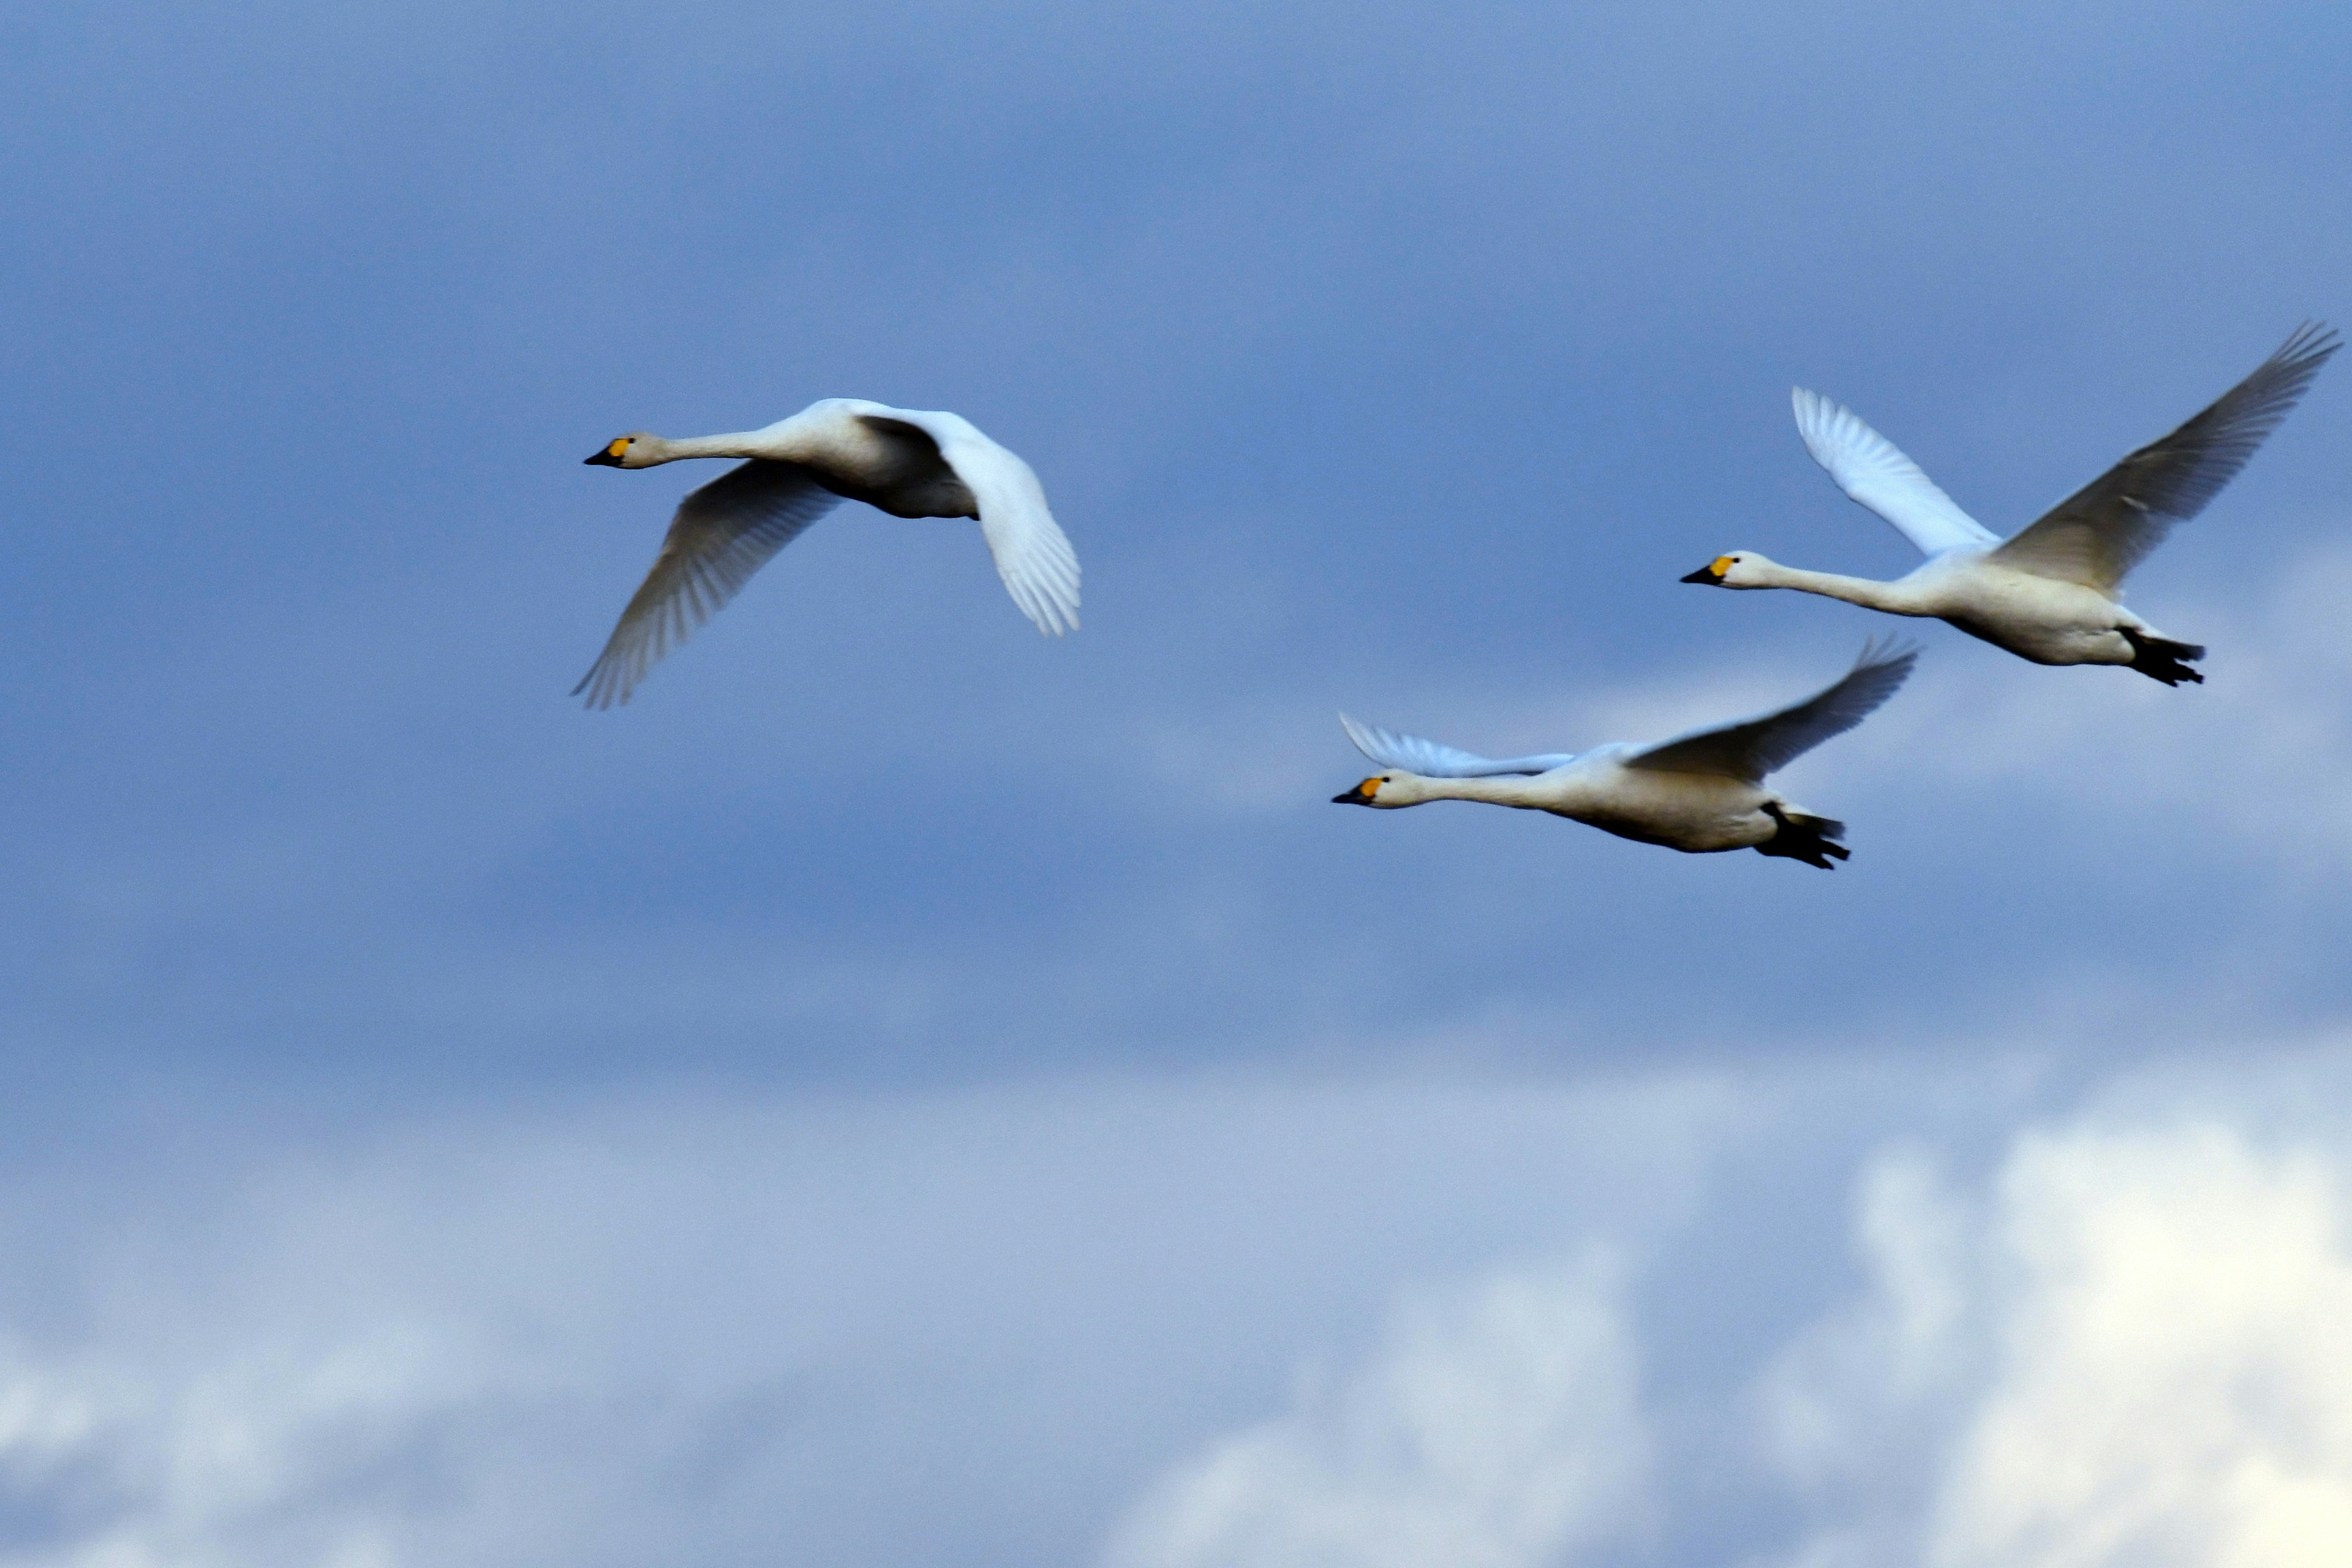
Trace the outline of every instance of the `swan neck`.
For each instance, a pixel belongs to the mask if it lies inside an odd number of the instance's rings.
[[[1421,788],[1427,798],[1459,799],[1517,806],[1532,806],[1543,804],[1538,795],[1549,798],[1549,793],[1536,789],[1537,775],[1497,775],[1482,777],[1436,779],[1423,778]]]
[[[658,462],[701,458],[748,458],[766,455],[758,449],[757,436],[752,433],[732,433],[688,438],[659,438],[654,456]]]
[[[1901,613],[1906,606],[1897,603],[1904,596],[1894,591],[1895,585],[1869,579],[1776,565],[1769,568],[1767,586],[1783,587],[1813,593],[1871,608]]]

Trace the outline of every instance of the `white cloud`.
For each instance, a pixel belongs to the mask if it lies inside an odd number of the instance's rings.
[[[1768,1446],[1783,1471],[1811,1500],[1814,1526],[1790,1561],[1811,1567],[1908,1560],[1934,1568],[2297,1568],[2352,1561],[2352,1251],[2346,1234],[2347,1169],[2330,1146],[2267,1139],[2239,1118],[2208,1113],[2031,1131],[2016,1138],[1995,1181],[1972,1202],[1899,1160],[1881,1164],[1864,1188],[1859,1233],[1871,1289],[1791,1347],[1764,1382]]]
[[[2225,1126],[2204,1124],[2167,1131],[2028,1137],[2019,1147],[2001,1183],[1999,1256],[2016,1283],[1995,1284],[2000,1364],[1958,1447],[1929,1530],[1927,1561],[1937,1565],[2211,1564],[2218,1568],[2282,1568],[2352,1561],[2352,1257],[2345,1250],[2343,1169],[2314,1148],[2264,1152]]]
[[[56,1521],[47,1540],[18,1542],[0,1533],[0,1562],[102,1568],[178,1568],[302,1561],[355,1568],[393,1561],[389,1542],[409,1500],[384,1480],[413,1463],[421,1436],[481,1399],[492,1380],[427,1332],[382,1321],[319,1345],[265,1341],[219,1345],[196,1366],[162,1367],[118,1344],[66,1358],[46,1359],[17,1344],[0,1355],[0,1498],[35,1501]]]
[[[1747,1080],[1217,1081],[1035,1085],[956,1095],[666,1102],[388,1130],[331,1147],[241,1127],[236,1150],[112,1184],[66,1173],[0,1182],[0,1557],[6,1568],[373,1568],[770,1563],[779,1548],[833,1563],[1034,1564],[1107,1558],[1118,1568],[1561,1568],[1586,1562],[1862,1568],[2295,1568],[2352,1555],[2352,1057],[2326,1047],[2195,1076],[2137,1074],[2062,1116],[2023,1106],[2011,1073],[1780,1062]],[[1838,1205],[1851,1190],[1857,1281],[1840,1276]]]
[[[1904,1145],[1879,1154],[1864,1174],[1857,1201],[1856,1239],[1871,1288],[1865,1295],[1799,1337],[1781,1355],[1761,1384],[1766,1441],[1769,1456],[1792,1481],[1817,1491],[1867,1480],[1881,1507],[1888,1488],[1900,1482],[1902,1456],[1920,1403],[1948,1392],[1965,1373],[1961,1338],[1967,1328],[1963,1290],[1971,1243],[1961,1202],[1927,1152]]]
[[[0,1184],[0,1560],[6,1568],[431,1568],[766,1563],[789,1556],[835,1564],[1076,1563],[1168,1458],[1247,1418],[1295,1354],[1375,1307],[1402,1279],[1480,1270],[1499,1256],[1556,1256],[1583,1236],[1654,1229],[1685,1203],[1726,1096],[1710,1085],[1225,1082],[1036,1085],[961,1094],[667,1101],[388,1129],[328,1144],[240,1124],[234,1146],[110,1185],[76,1170]],[[1611,1409],[1631,1397],[1602,1375],[1622,1330],[1574,1279],[1535,1272],[1404,1321],[1409,1358],[1387,1386],[1508,1539],[1557,1529],[1534,1479],[1601,1489],[1549,1446],[1581,1416],[1514,1403],[1512,1381],[1585,1378]],[[73,1224],[54,1224],[58,1194],[74,1194]],[[1490,1462],[1519,1465],[1481,1494]]]
[[[1596,1259],[1577,1267],[1499,1272],[1467,1289],[1419,1295],[1398,1310],[1380,1354],[1334,1387],[1304,1389],[1292,1414],[1224,1438],[1163,1480],[1108,1553],[1117,1568],[1533,1568],[1624,1535],[1644,1517],[1651,1447],[1640,1400],[1634,1351],[1611,1268]]]

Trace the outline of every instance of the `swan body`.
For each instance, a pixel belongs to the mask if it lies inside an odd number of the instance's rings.
[[[1841,405],[1801,387],[1791,394],[1797,424],[1810,452],[1846,494],[1895,525],[1928,557],[1916,571],[1891,583],[1790,568],[1748,550],[1720,556],[1682,581],[1736,589],[1793,588],[1893,614],[1936,618],[2038,664],[2120,664],[2172,685],[2203,679],[2191,666],[2206,650],[2163,635],[2121,604],[2123,578],[2180,521],[2192,518],[2229,482],[2296,403],[2341,342],[2326,327],[2311,322],[2299,330],[2244,380],[2173,433],[2131,455],[2014,536],[2004,542],[1967,514],[1899,449]]]
[[[1586,752],[1495,760],[1340,718],[1356,748],[1386,770],[1333,798],[1335,802],[1391,810],[1444,799],[1467,800],[1549,812],[1634,840],[1699,854],[1752,847],[1768,856],[1798,858],[1825,869],[1848,856],[1843,823],[1807,813],[1765,785],[1767,776],[1820,743],[1857,725],[1907,679],[1918,656],[1913,647],[1872,643],[1843,679],[1803,701],[1753,720],[1713,727],[1649,747],[1612,742]]]
[[[1719,585],[1742,588],[1787,587],[1807,591],[1892,614],[1938,619],[2034,662],[2051,665],[2092,663],[2133,664],[2135,656],[2126,627],[2152,643],[2168,642],[2133,612],[2095,589],[2011,567],[1988,553],[1960,548],[1932,558],[1904,577],[1888,582],[1786,567],[1755,552],[1743,551],[1719,560]]]
[[[1057,636],[1076,626],[1080,573],[1074,551],[1050,513],[1041,485],[1027,463],[953,413],[899,409],[865,400],[835,398],[755,431],[675,440],[639,431],[615,437],[585,462],[632,470],[698,457],[747,459],[682,499],[653,567],[624,611],[604,651],[574,692],[596,709],[625,702],[651,666],[727,602],[761,566],[845,497],[898,516],[977,519],[1008,594],[1041,631]]]

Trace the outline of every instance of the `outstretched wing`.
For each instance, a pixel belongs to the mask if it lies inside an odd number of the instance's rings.
[[[1756,784],[1804,752],[1853,728],[1881,705],[1907,679],[1918,655],[1915,645],[1867,642],[1851,672],[1808,700],[1756,719],[1696,732],[1662,743],[1628,758],[1623,765],[1652,770],[1723,775]]]
[[[1424,739],[1397,733],[1362,723],[1343,713],[1339,717],[1347,733],[1359,751],[1378,764],[1429,777],[1450,778],[1540,773],[1575,761],[1573,754],[1549,754],[1502,760],[1489,759]]]
[[[649,668],[723,605],[761,565],[839,501],[839,497],[817,485],[796,464],[756,459],[745,462],[683,497],[656,562],[627,605],[602,654],[572,694],[586,694],[586,706],[599,710],[626,701]]]
[[[1924,553],[1932,556],[1958,547],[1992,548],[2000,540],[1963,510],[1904,453],[1843,405],[1808,389],[1793,388],[1792,404],[1799,430],[1810,453],[1849,497],[1890,522]]]
[[[1057,636],[1078,626],[1080,569],[1072,546],[1051,515],[1040,481],[1025,461],[953,413],[891,409],[879,416],[919,428],[936,443],[941,457],[977,500],[982,531],[1004,585],[1021,611],[1043,632]]]
[[[2341,340],[2322,323],[2306,322],[2250,375],[2176,431],[2129,456],[2003,544],[1991,559],[2021,570],[2113,594],[2132,568],[2165,538],[2172,525],[2196,516],[2239,471],[2299,399]]]

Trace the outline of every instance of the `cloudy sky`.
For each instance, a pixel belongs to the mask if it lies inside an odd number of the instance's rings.
[[[1872,618],[1809,596],[1705,595],[1675,579],[1725,549],[1885,576],[1909,547],[1827,485],[1790,426],[1792,383],[1845,399],[2004,532],[2218,395],[2306,317],[2352,321],[2352,12],[2324,5],[1338,5],[413,4],[0,6],[0,392],[13,663],[0,787],[0,1564],[119,1568],[889,1564],[1107,1568],[2334,1568],[2352,1554],[2352,646],[2340,365],[2216,504],[2135,576],[2134,606],[2210,654],[2202,688],[2026,665],[1932,625],[1918,677],[1877,719],[1784,775],[1799,800],[1853,824],[1847,866],[1674,854],[1525,813],[1331,809],[1361,771],[1335,711],[1502,753],[1656,737],[1802,695],[1849,662]],[[972,528],[843,508],[613,713],[568,700],[694,473],[583,468],[612,434],[742,429],[828,395],[959,411],[1033,461],[1087,567],[1084,631],[1048,642],[1005,600]]]

